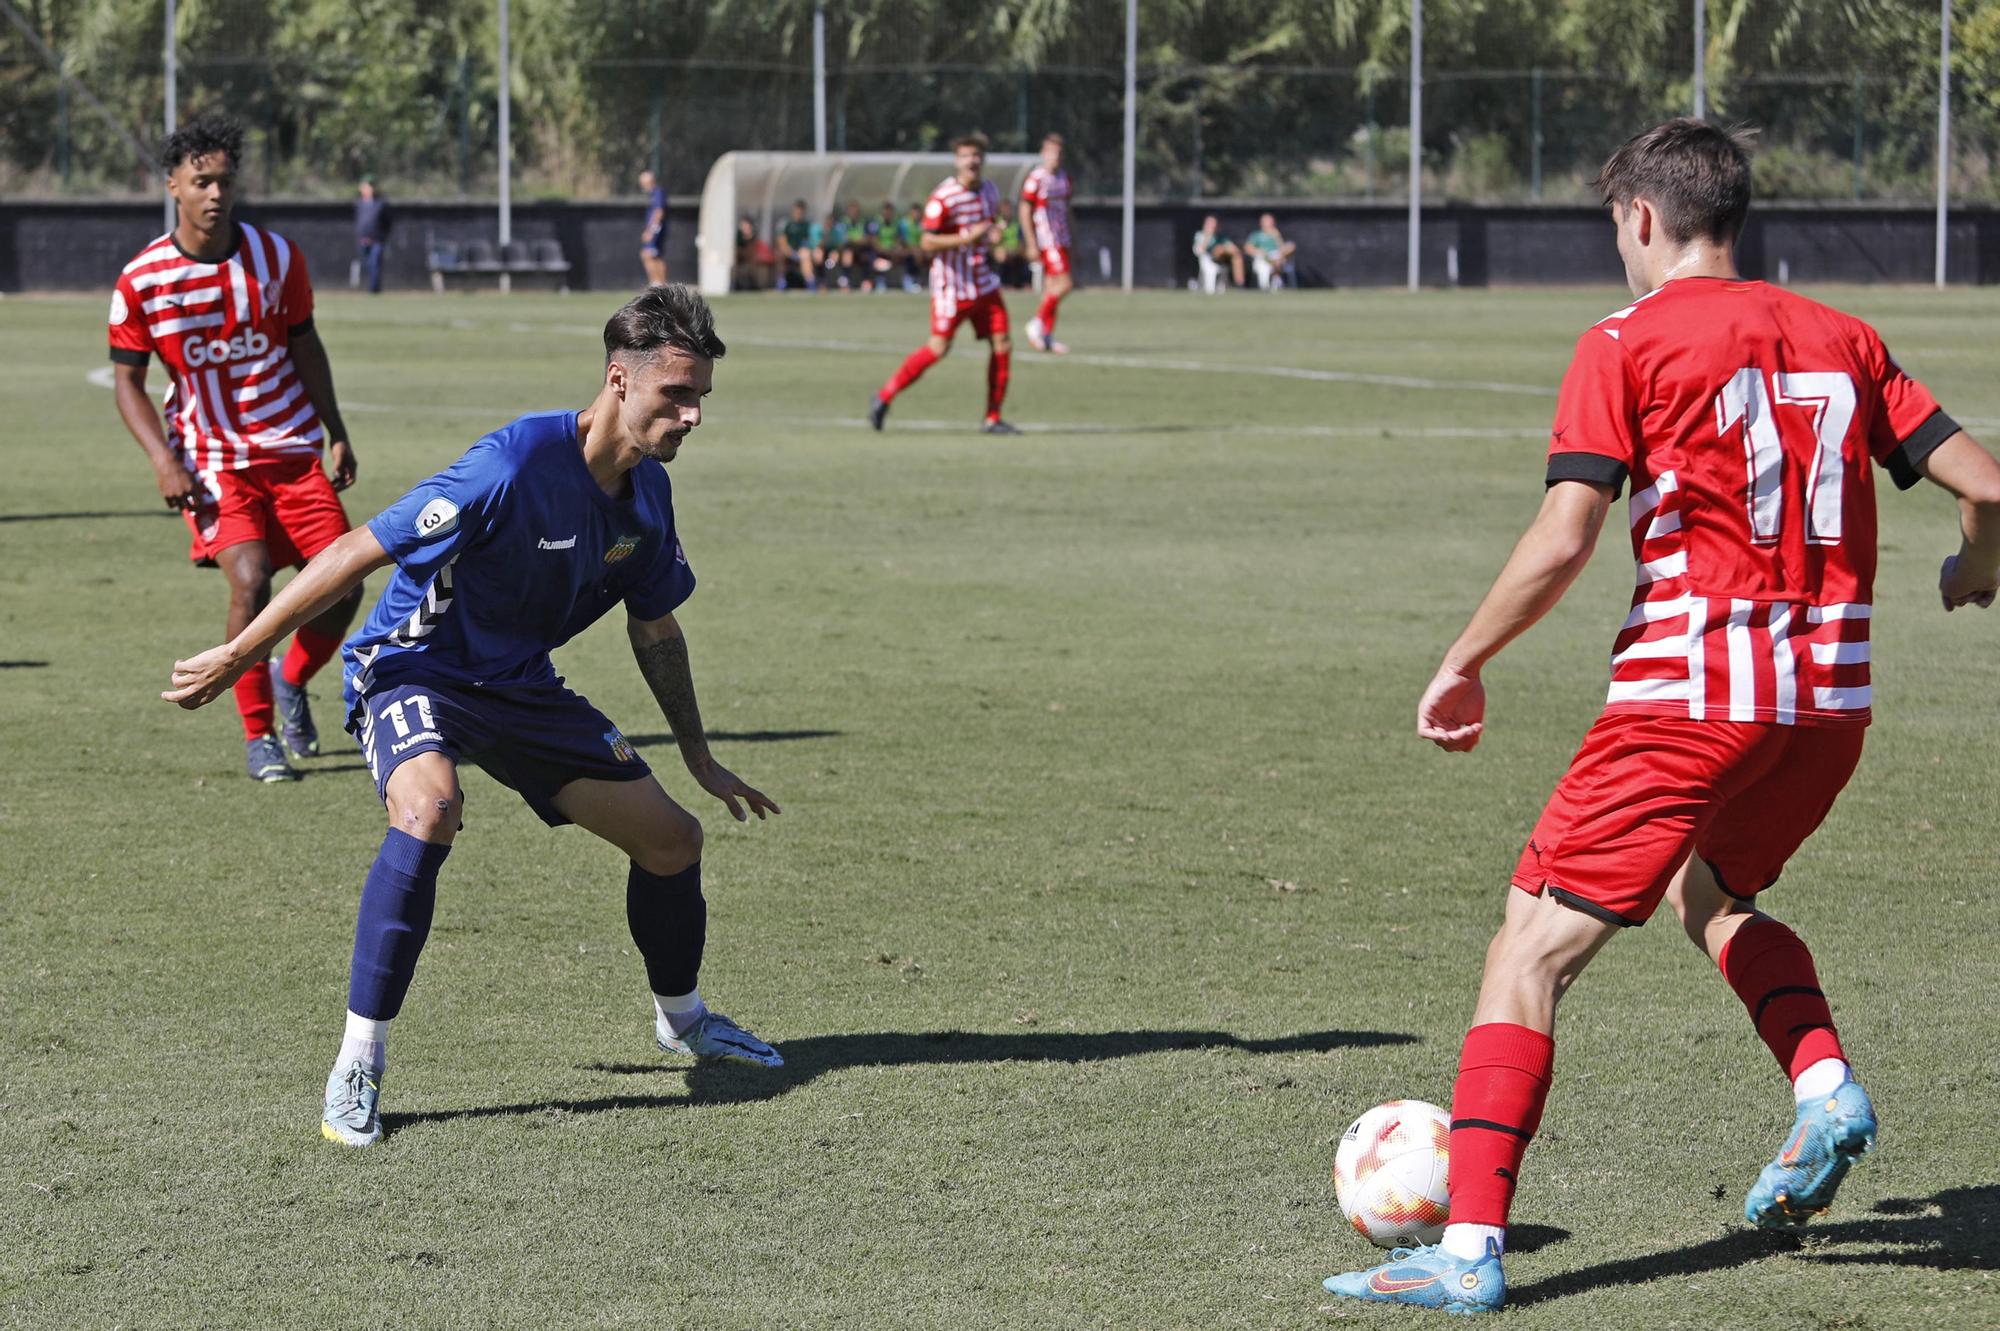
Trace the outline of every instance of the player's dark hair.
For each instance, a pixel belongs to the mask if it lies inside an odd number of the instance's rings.
[[[968,146],[976,147],[983,153],[987,151],[989,146],[989,139],[984,133],[978,130],[973,130],[960,135],[952,140],[951,147],[954,152]]]
[[[193,118],[165,138],[160,151],[160,163],[168,174],[183,162],[220,153],[226,155],[233,168],[241,163],[244,132],[241,124],[229,116],[217,113],[206,113]]]
[[[1065,146],[1065,139],[1061,133],[1050,131],[1052,132],[1046,133],[1042,142],[1044,145],[1053,143],[1060,147]]]
[[[1750,134],[1741,129],[1725,129],[1691,117],[1678,117],[1632,137],[1612,154],[1598,175],[1596,186],[1605,204],[1627,205],[1642,196],[1657,207],[1668,239],[1681,244],[1700,237],[1725,242],[1734,241],[1744,224],[1751,200]]]
[[[605,324],[604,339],[607,363],[621,351],[648,355],[666,346],[712,360],[722,359],[727,349],[715,331],[712,309],[695,288],[682,284],[661,284],[649,288],[622,306]]]

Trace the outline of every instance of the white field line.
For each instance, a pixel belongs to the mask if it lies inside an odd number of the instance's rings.
[[[1152,426],[1107,424],[1102,422],[1019,422],[1016,427],[1026,434],[1122,434],[1137,435],[1179,433],[1244,436],[1330,438],[1512,439],[1544,436],[1548,432],[1542,427],[1415,427],[1399,424],[1367,425],[1319,425],[1181,424]],[[479,418],[493,415],[489,405],[389,404],[343,400],[342,410],[362,413],[455,418]],[[730,420],[757,424],[846,429],[867,427],[866,418],[743,415],[731,413]],[[975,428],[966,420],[892,418],[888,432],[905,431],[959,433]],[[114,387],[112,368],[108,364],[89,371],[85,377],[92,385],[108,390]],[[1970,429],[2000,428],[2000,418],[1960,418],[1959,423]]]

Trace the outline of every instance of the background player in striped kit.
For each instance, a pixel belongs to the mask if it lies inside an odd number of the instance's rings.
[[[1019,433],[1000,414],[1009,379],[1011,347],[1007,312],[1000,296],[1001,281],[987,255],[1004,230],[997,187],[983,176],[987,136],[975,131],[953,141],[956,171],[933,190],[924,207],[920,246],[930,256],[931,336],[910,355],[870,401],[869,422],[880,431],[892,400],[948,352],[958,324],[969,321],[976,336],[989,340],[988,391],[982,433],[1006,435]]]
[[[1990,605],[2000,581],[2000,466],[1900,370],[1866,323],[1737,273],[1732,250],[1750,203],[1750,161],[1735,136],[1697,120],[1675,119],[1632,138],[1599,174],[1635,302],[1583,333],[1559,395],[1542,509],[1418,703],[1418,734],[1451,751],[1470,751],[1484,731],[1483,665],[1554,606],[1588,560],[1613,498],[1628,478],[1637,591],[1615,643],[1609,701],[1549,802],[1517,864],[1458,1067],[1450,1148],[1450,1222],[1440,1244],[1324,1283],[1339,1296],[1479,1312],[1505,1303],[1501,1256],[1517,1173],[1549,1094],[1556,1004],[1601,946],[1670,900],[1690,940],[1716,964],[1793,1086],[1795,1118],[1782,1150],[1748,1191],[1745,1218],[1763,1227],[1797,1227],[1827,1208],[1852,1162],[1874,1142],[1875,1112],[1850,1069],[1806,944],[1753,904],[1825,816],[1856,766],[1869,713],[1868,639],[1876,550],[1874,465],[1906,488],[1925,475],[1960,499],[1960,546],[1939,573],[1943,606]]]
[[[303,255],[282,236],[232,220],[243,131],[232,119],[210,116],[193,119],[165,140],[161,160],[177,210],[176,230],[149,243],[120,273],[110,308],[109,337],[119,415],[151,460],[166,505],[184,513],[193,534],[192,560],[223,571],[231,589],[226,632],[234,638],[270,599],[273,568],[302,565],[349,530],[337,491],[353,482],[357,465],[336,403],[328,357],[313,327],[313,295]],[[297,778],[285,755],[316,756],[320,748],[304,685],[336,651],[359,601],[359,586],[300,626],[282,663],[243,673],[234,692],[244,728],[248,775],[266,783]],[[145,387],[147,365],[158,354],[172,375],[164,428]],[[319,462],[323,445],[334,472],[330,483]]]
[[[1042,300],[1025,333],[1033,348],[1056,354],[1067,354],[1068,348],[1052,336],[1061,299],[1073,289],[1070,254],[1071,236],[1069,213],[1072,181],[1063,164],[1065,144],[1061,134],[1050,132],[1041,145],[1041,161],[1025,178],[1019,208],[1022,231],[1036,248],[1043,273]]]
[[[656,1042],[665,1051],[777,1067],[783,1061],[770,1046],[704,1004],[696,983],[706,939],[699,822],[668,796],[619,729],[556,676],[549,653],[621,605],[635,656],[696,782],[742,820],[780,810],[712,758],[696,701],[684,635],[672,612],[694,591],[694,577],[677,537],[666,467],[699,421],[716,360],[725,354],[708,306],[689,286],[651,286],[608,320],[600,391],[586,410],[528,414],[482,438],[454,464],[339,541],[292,581],[236,639],[175,665],[168,700],[193,709],[212,699],[274,640],[357,586],[370,570],[397,565],[367,622],[345,645],[348,724],[359,740],[391,823],[361,891],[344,1038],[326,1088],[321,1130],[326,1139],[361,1148],[380,1139],[379,1097],[389,1022],[399,1014],[432,920],[437,876],[461,828],[460,763],[473,762],[519,793],[551,827],[574,822],[628,854],[627,917],[652,990]]]

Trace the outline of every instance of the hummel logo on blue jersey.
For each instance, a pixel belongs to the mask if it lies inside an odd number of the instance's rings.
[[[555,551],[572,549],[577,544],[577,537],[573,536],[556,542],[546,538],[541,538],[538,543],[539,549]]]

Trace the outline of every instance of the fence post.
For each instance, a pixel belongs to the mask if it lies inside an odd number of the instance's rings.
[[[66,53],[58,51],[56,64],[58,108],[57,154],[59,177],[63,191],[67,193],[71,182],[71,161],[69,95],[68,79],[66,73]]]
[[[164,125],[166,134],[171,136],[177,128],[177,57],[176,45],[177,0],[165,0],[164,13],[163,60],[164,72]],[[175,201],[168,195],[163,201],[167,231],[173,232],[178,222]]]
[[[1935,284],[1940,290],[1946,286],[1947,256],[1947,230],[1950,142],[1950,82],[1951,0],[1941,0],[1941,34],[1938,106],[1938,149],[1936,179]]]
[[[1202,99],[1203,83],[1199,73],[1194,76],[1192,105],[1193,115],[1192,175],[1190,197],[1197,200],[1204,196],[1205,190],[1204,150],[1202,124]]]
[[[663,111],[663,93],[659,80],[654,80],[650,101],[650,141],[649,163],[656,176],[664,183],[663,168],[663,135],[662,131]]]
[[[813,55],[814,153],[823,156],[827,150],[826,112],[825,12],[823,3],[815,3],[813,19]]]
[[[1706,114],[1706,71],[1705,67],[1706,47],[1706,0],[1693,0],[1693,24],[1694,30],[1693,53],[1693,116],[1697,119],[1704,119]]]
[[[1377,150],[1377,126],[1374,82],[1369,80],[1364,87],[1365,107],[1364,168],[1365,172],[1364,197],[1372,203],[1376,194]]]
[[[1420,264],[1422,93],[1422,0],[1410,0],[1411,10],[1410,80],[1410,128],[1408,182],[1407,288],[1413,292],[1419,289]]]
[[[1538,202],[1542,197],[1542,152],[1543,144],[1542,111],[1543,73],[1538,67],[1531,70],[1531,197]]]
[[[1123,196],[1121,219],[1121,288],[1130,292],[1133,286],[1134,256],[1136,165],[1137,0],[1127,0],[1125,82],[1124,91]]]
[[[1853,169],[1853,198],[1858,201],[1863,197],[1865,111],[1864,91],[1865,85],[1865,75],[1857,73],[1854,80]]]
[[[462,52],[460,63],[460,100],[458,162],[459,190],[461,197],[469,197],[471,192],[471,111],[472,89],[471,60],[469,52]]]

